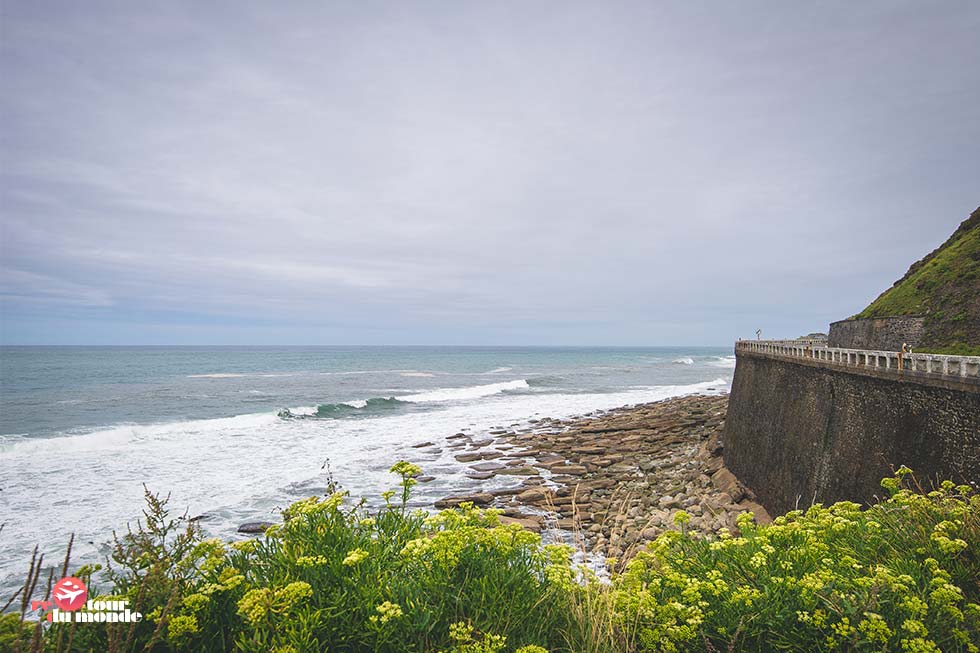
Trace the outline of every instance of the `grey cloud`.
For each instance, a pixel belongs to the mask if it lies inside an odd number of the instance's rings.
[[[8,342],[102,340],[208,342],[252,337],[263,342],[450,342],[723,344],[763,326],[791,337],[856,311],[947,235],[977,204],[976,171],[980,169],[980,128],[977,119],[980,11],[974,3],[869,2],[796,5],[781,3],[250,3],[13,3],[5,3],[0,51],[1,254],[6,272],[2,337]]]

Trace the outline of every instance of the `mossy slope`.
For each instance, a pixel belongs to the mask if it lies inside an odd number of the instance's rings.
[[[922,348],[934,351],[980,354],[980,207],[958,228],[944,244],[912,265],[906,274],[854,318],[870,318],[903,315],[925,315],[926,322]]]

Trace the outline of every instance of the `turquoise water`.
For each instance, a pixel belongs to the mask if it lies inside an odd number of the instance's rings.
[[[439,496],[476,486],[448,451],[415,450],[410,445],[428,440],[437,442],[457,431],[479,432],[544,416],[561,417],[697,391],[725,391],[733,378],[734,358],[728,348],[230,347],[7,347],[0,349],[0,508],[5,526],[0,536],[0,589],[18,582],[35,543],[56,557],[73,531],[78,535],[77,560],[96,561],[112,531],[139,515],[143,482],[156,491],[172,492],[174,508],[206,516],[201,525],[216,535],[231,536],[241,521],[274,518],[280,506],[323,489],[326,466],[353,495],[375,498],[392,483],[386,470],[401,457],[415,460],[437,479],[419,488],[417,503],[426,506]],[[278,416],[286,408],[292,419]]]

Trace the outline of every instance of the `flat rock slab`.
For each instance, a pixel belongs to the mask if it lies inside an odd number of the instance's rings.
[[[494,500],[494,496],[487,492],[483,492],[474,494],[451,496],[435,501],[435,507],[440,509],[456,507],[461,503],[470,502],[478,506],[487,506]]]
[[[502,469],[497,472],[499,474],[508,475],[531,476],[535,476],[541,473],[533,467],[527,466],[519,466],[517,467],[509,467]]]
[[[581,465],[554,465],[549,469],[554,473],[558,474],[581,475],[586,473],[587,469]]]
[[[526,529],[535,532],[540,532],[542,529],[543,519],[537,516],[514,517],[500,516],[499,518],[501,525],[517,524]]]
[[[240,525],[237,530],[239,533],[256,534],[263,534],[267,529],[275,524],[274,522],[266,521],[256,521],[254,522],[247,522]]]
[[[470,466],[470,469],[480,472],[484,472],[493,471],[504,469],[505,466],[499,463],[493,462],[483,462]]]

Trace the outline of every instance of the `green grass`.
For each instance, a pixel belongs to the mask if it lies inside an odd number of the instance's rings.
[[[951,355],[964,356],[980,356],[980,345],[969,345],[962,343],[956,343],[942,347],[925,347],[915,352],[918,353],[927,353]]]
[[[968,230],[953,242],[940,250],[916,270],[881,295],[865,309],[854,317],[867,318],[906,315],[921,315],[937,311],[943,311],[950,306],[950,299],[965,293],[975,294],[980,282],[980,227]],[[961,309],[953,319],[966,319],[967,315]]]
[[[393,470],[401,476],[400,499],[386,492],[384,507],[371,513],[338,491],[297,502],[283,512],[284,522],[257,539],[229,544],[203,538],[195,527],[170,517],[164,501],[149,493],[144,523],[115,542],[107,576],[98,580],[92,567],[75,572],[90,583],[90,593],[124,598],[148,617],[140,624],[60,624],[39,628],[23,610],[0,618],[0,651],[251,651],[297,653],[305,651],[459,653],[634,653],[660,651],[978,651],[980,639],[980,496],[972,488],[947,482],[931,493],[916,486],[905,468],[882,484],[889,497],[865,510],[846,502],[791,512],[767,526],[756,525],[748,512],[738,519],[739,533],[706,538],[685,532],[686,514],[675,514],[676,529],[660,537],[607,583],[570,561],[568,546],[543,546],[538,535],[499,523],[496,512],[466,505],[431,516],[405,509],[418,467],[400,462]],[[19,599],[43,598],[29,588]]]

